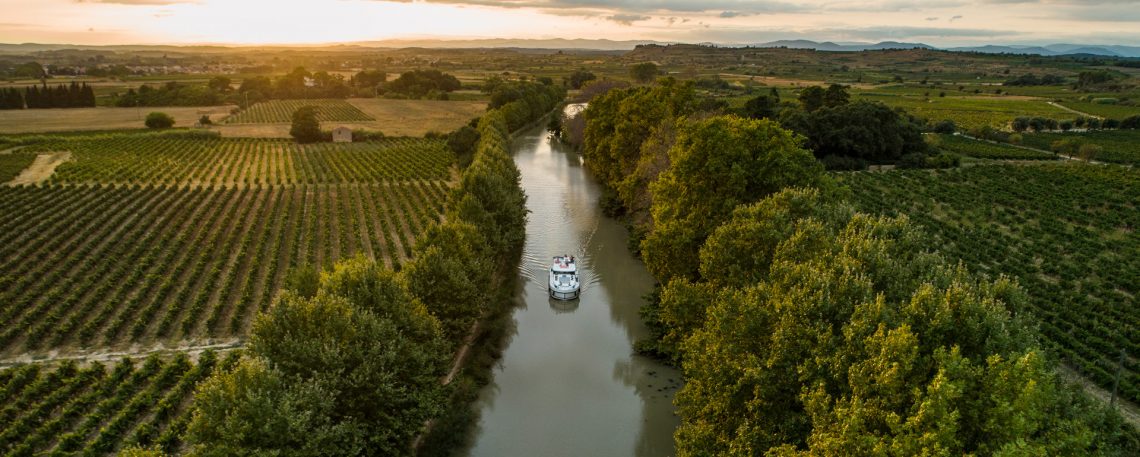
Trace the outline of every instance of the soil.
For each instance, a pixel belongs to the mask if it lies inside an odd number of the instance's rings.
[[[56,168],[63,163],[71,159],[72,156],[70,152],[54,152],[56,153],[39,154],[30,166],[24,170],[8,184],[12,185],[22,185],[35,184],[46,181],[53,175]]]

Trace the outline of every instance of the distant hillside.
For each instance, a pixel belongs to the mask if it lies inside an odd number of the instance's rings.
[[[485,48],[531,50],[630,51],[641,45],[666,45],[675,43],[649,40],[565,39],[497,39],[432,40],[428,39],[389,40],[317,45],[260,45],[256,46],[226,45],[136,45],[92,46],[68,44],[39,44],[35,43],[13,44],[0,43],[0,54],[18,55],[66,49],[129,52],[163,51],[176,52],[221,53],[242,50],[264,49],[269,50],[311,50],[350,51],[372,48],[417,48],[440,49]],[[871,50],[906,49],[925,49],[967,52],[1053,56],[1073,55],[1140,58],[1140,47],[1117,45],[1052,44],[1046,46],[998,45],[940,48],[923,43],[889,41],[874,43],[837,43],[829,41],[819,42],[808,40],[781,40],[772,42],[746,44],[701,43],[706,45],[728,47],[746,46],[772,48],[807,49],[836,52],[855,52]]]

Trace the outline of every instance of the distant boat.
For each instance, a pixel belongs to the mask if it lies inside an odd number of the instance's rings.
[[[577,269],[576,260],[573,256],[554,256],[553,264],[549,272],[549,291],[552,298],[563,300],[572,300],[579,297],[580,285]]]

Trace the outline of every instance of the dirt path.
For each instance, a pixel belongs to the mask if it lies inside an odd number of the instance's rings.
[[[1100,387],[1081,376],[1075,370],[1063,365],[1058,368],[1058,373],[1064,380],[1080,386],[1090,396],[1106,404],[1110,402],[1111,392]],[[1115,409],[1120,413],[1124,420],[1140,430],[1140,407],[1127,401],[1122,399],[1118,395],[1115,405]]]
[[[244,342],[240,338],[217,342],[207,341],[203,344],[186,344],[170,347],[160,344],[148,347],[140,345],[132,345],[129,350],[120,351],[94,350],[69,352],[65,353],[54,351],[40,355],[25,354],[7,359],[0,359],[0,369],[16,365],[32,363],[47,363],[73,361],[83,364],[98,362],[112,362],[125,358],[140,358],[155,354],[168,354],[185,353],[196,360],[198,355],[208,350],[223,351],[238,349],[244,347]]]
[[[56,168],[63,163],[71,159],[72,155],[70,152],[57,152],[53,153],[39,154],[30,166],[24,170],[8,184],[12,185],[23,185],[40,183],[47,180],[53,175]]]
[[[1094,118],[1099,119],[1103,119],[1103,117],[1080,111],[1070,108],[1066,107],[1055,102],[1049,101],[1048,104],[1055,107],[1081,116]]]

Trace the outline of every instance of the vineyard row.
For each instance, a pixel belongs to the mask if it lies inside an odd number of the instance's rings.
[[[448,179],[453,158],[441,140],[395,138],[363,143],[323,143],[303,145],[284,140],[260,139],[212,139],[164,138],[120,136],[72,141],[54,141],[25,148],[26,152],[71,151],[74,159],[59,166],[50,182],[74,184],[109,183],[219,185],[254,185],[277,184],[367,182]]]
[[[166,186],[94,186],[0,187],[0,323],[0,347],[6,353],[77,345],[85,347],[151,340],[199,339],[243,334],[254,313],[269,306],[290,267],[302,264],[324,265],[360,253],[392,265],[410,256],[415,237],[438,218],[449,189],[440,181],[417,181],[395,184],[247,187],[236,189],[183,188]]]

